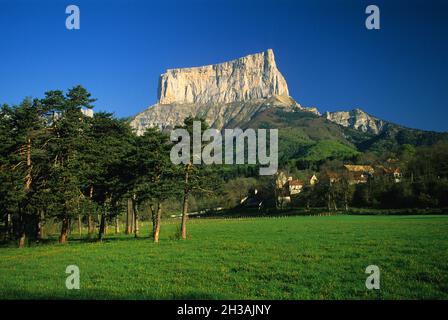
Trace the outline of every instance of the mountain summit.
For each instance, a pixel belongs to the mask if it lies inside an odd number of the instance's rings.
[[[287,111],[292,111],[303,108],[289,96],[288,86],[285,79],[278,69],[272,48],[263,52],[250,55],[231,61],[217,64],[198,67],[173,69],[169,69],[161,75],[159,81],[158,102],[134,117],[131,124],[138,134],[143,134],[147,127],[172,128],[177,125],[181,125],[186,117],[193,116],[204,118],[211,127],[218,129],[229,127],[241,126],[249,121],[257,114],[267,108],[281,108]]]
[[[269,49],[264,52],[250,55],[231,61],[212,65],[190,68],[170,69],[160,76],[158,94],[159,104],[174,104],[197,103],[201,104],[214,103],[225,103],[240,102],[269,97],[273,95],[289,96],[287,84],[284,78],[276,66],[275,58],[272,49]]]

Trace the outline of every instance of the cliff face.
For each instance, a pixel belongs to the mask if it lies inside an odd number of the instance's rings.
[[[386,123],[386,122],[369,115],[360,109],[354,109],[350,111],[327,112],[323,115],[326,119],[336,123],[343,126],[348,127],[366,132],[375,134],[379,134],[383,129]]]
[[[210,126],[217,129],[236,126],[248,121],[259,112],[271,107],[278,107],[291,111],[302,107],[290,97],[285,79],[277,68],[273,51],[269,49],[264,52],[246,56],[232,61],[218,64],[192,68],[172,69],[161,75],[159,80],[158,103],[148,108],[134,117],[130,124],[138,134],[143,134],[147,127],[172,128],[177,125],[182,125],[185,118],[191,116],[205,118]]]
[[[170,69],[165,73],[160,76],[158,98],[161,105],[171,104],[188,104],[197,103],[201,104],[216,103],[228,103],[246,101],[268,97],[273,95],[288,96],[288,88],[285,79],[277,68],[273,51],[269,48],[267,51],[251,55],[227,62],[218,64],[198,67],[177,69]]]

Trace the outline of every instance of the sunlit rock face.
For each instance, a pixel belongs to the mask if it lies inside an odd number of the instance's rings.
[[[362,110],[360,109],[354,109],[349,111],[326,112],[324,115],[325,118],[340,125],[351,128],[359,130],[365,132],[376,134],[380,133],[383,129],[386,123],[384,121],[371,116]]]
[[[183,124],[183,120],[189,116],[205,118],[209,125],[214,128],[219,129],[238,125],[248,121],[259,112],[271,107],[277,107],[292,110],[302,109],[300,105],[289,96],[287,83],[277,67],[273,51],[269,49],[264,52],[250,55],[234,60],[218,64],[199,67],[175,69],[170,69],[160,76],[158,94],[159,102],[133,117],[131,125],[140,136],[149,127],[157,127],[161,129],[170,128]]]
[[[216,103],[228,103],[246,101],[268,97],[274,95],[289,96],[287,84],[277,67],[273,51],[269,49],[264,52],[250,55],[234,60],[218,64],[191,68],[170,69],[165,73],[160,76],[158,96],[159,104],[188,104],[197,103],[201,104]]]

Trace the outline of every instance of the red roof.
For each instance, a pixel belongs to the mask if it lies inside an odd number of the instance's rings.
[[[290,182],[289,180],[289,185],[291,186],[298,185],[302,185],[303,187],[304,183],[304,182],[300,180],[291,180]]]

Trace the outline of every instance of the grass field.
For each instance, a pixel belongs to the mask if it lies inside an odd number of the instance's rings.
[[[188,241],[171,240],[177,226],[177,221],[166,222],[162,226],[161,243],[155,244],[148,238],[149,226],[145,224],[140,240],[125,235],[109,236],[104,243],[88,243],[73,239],[69,245],[43,245],[26,249],[0,248],[0,299],[27,298],[120,299],[422,299],[448,299],[448,216],[349,216],[303,217],[237,219],[191,220],[188,225],[190,237]],[[79,266],[81,274],[81,290],[67,290],[65,286],[65,267],[72,264]],[[381,269],[381,290],[367,290],[365,268],[373,264]]]

